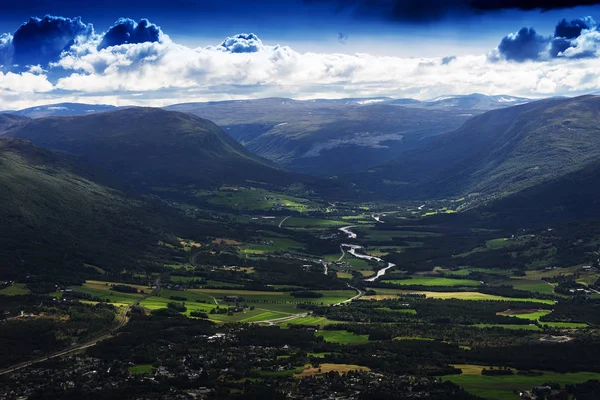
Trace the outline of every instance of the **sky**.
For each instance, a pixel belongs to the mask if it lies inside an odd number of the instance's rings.
[[[70,0],[28,0],[19,2],[3,2],[0,6],[0,109],[7,110],[60,102],[77,102],[98,104],[163,106],[175,103],[273,97],[289,97],[299,99],[356,97],[433,98],[444,95],[479,93],[494,95],[502,94],[538,98],[560,95],[572,96],[600,91],[600,11],[600,0],[269,0],[265,1],[159,0],[108,0],[86,3]]]

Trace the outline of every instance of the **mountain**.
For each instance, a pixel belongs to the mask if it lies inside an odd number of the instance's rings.
[[[478,110],[486,111],[491,110],[529,103],[530,99],[505,95],[501,95],[489,96],[475,93],[468,95],[447,95],[419,103],[416,106],[420,107],[442,109],[460,109],[469,111]]]
[[[254,100],[180,104],[166,108],[197,115],[215,122],[250,151],[293,171],[321,176],[328,176],[366,169],[396,157],[398,152],[420,146],[432,137],[457,128],[472,115],[465,115],[464,111],[420,109],[384,103],[392,100],[386,98],[300,101],[280,98]]]
[[[53,117],[34,119],[7,129],[0,134],[28,140],[41,147],[58,150],[79,156],[90,166],[100,169],[110,176],[116,178],[128,187],[173,196],[186,194],[192,197],[195,190],[218,187],[223,184],[243,184],[252,181],[270,185],[288,185],[304,179],[273,166],[268,162],[250,153],[213,123],[193,115],[153,108],[134,108],[82,116],[66,117]]]
[[[124,269],[129,271],[150,269],[169,260],[173,253],[169,248],[156,245],[159,240],[169,242],[169,233],[182,235],[205,234],[214,227],[202,227],[171,209],[147,201],[141,198],[135,199],[127,196],[123,193],[96,182],[94,176],[73,165],[55,153],[35,146],[26,141],[12,138],[0,138],[0,233],[0,277],[7,279],[24,279],[26,275],[34,275],[38,278],[49,277],[53,280],[75,279],[86,274],[84,264],[90,264],[103,269],[109,273],[118,273]]]
[[[457,130],[440,136],[421,148],[402,154],[399,158],[369,171],[348,177],[353,182],[369,186],[371,190],[383,192],[393,196],[426,198],[460,195],[474,192],[505,195],[583,168],[600,157],[600,129],[598,123],[600,115],[600,98],[593,95],[567,99],[550,99],[488,112],[471,119]]]
[[[57,103],[59,104],[54,104],[31,107],[16,111],[9,111],[9,113],[30,118],[38,118],[50,116],[65,116],[82,115],[101,112],[112,111],[117,109],[117,107],[110,105],[98,105],[78,103]]]
[[[0,131],[1,131],[8,128],[12,126],[26,121],[30,119],[29,118],[18,115],[12,114],[0,114]]]

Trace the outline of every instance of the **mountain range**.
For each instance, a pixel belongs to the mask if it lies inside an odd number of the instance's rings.
[[[436,198],[476,193],[493,194],[502,196],[561,176],[582,169],[600,157],[600,130],[597,125],[600,108],[600,98],[593,95],[566,99],[548,99],[488,112],[472,118],[457,130],[440,136],[421,147],[404,153],[394,160],[348,178],[357,184],[367,186],[376,192],[387,192],[391,197]]]
[[[21,121],[4,129],[0,135],[28,140],[38,146],[67,153],[78,158],[85,163],[119,182],[123,187],[145,192],[152,192],[175,197],[183,195],[194,198],[194,190],[219,187],[224,184],[244,184],[250,180],[260,185],[282,185],[311,180],[287,172],[264,159],[250,153],[212,122],[189,114],[152,108],[132,108],[80,116],[39,118]]]
[[[426,101],[410,99],[376,98],[321,99],[301,101],[283,98],[178,104],[165,109],[190,113],[215,122],[251,152],[292,171],[325,177],[363,170],[393,159],[400,152],[417,147],[434,136],[456,129],[471,117],[488,110],[524,103],[529,99],[510,96],[489,96],[474,94],[459,96],[446,96]],[[83,115],[118,110],[114,106],[65,103],[27,108],[12,114],[33,118]]]

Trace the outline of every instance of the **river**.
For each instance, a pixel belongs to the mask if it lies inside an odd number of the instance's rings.
[[[340,245],[343,254],[346,247],[348,253],[352,254],[351,255],[360,259],[364,259],[370,261],[384,262],[381,258],[364,254],[358,253],[357,250],[363,249],[363,246],[352,244],[342,244]],[[394,263],[388,263],[388,266],[382,269],[378,270],[376,275],[372,277],[364,279],[367,282],[373,282],[385,275],[388,270],[396,266]],[[346,227],[339,228],[339,230],[345,233],[351,239],[356,239],[358,235],[350,230],[355,226],[348,226]]]

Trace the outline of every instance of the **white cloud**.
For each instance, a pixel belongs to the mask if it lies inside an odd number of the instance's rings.
[[[368,54],[314,53],[300,53],[287,46],[273,46],[261,44],[260,51],[235,53],[212,47],[193,49],[173,42],[166,36],[162,42],[118,45],[98,50],[99,35],[84,43],[78,43],[68,52],[63,52],[59,61],[48,66],[33,67],[29,72],[0,74],[1,106],[6,108],[67,100],[95,103],[151,105],[160,106],[179,102],[281,96],[299,98],[380,96],[430,98],[446,94],[466,94],[476,92],[491,94],[508,94],[534,97],[561,94],[572,94],[598,90],[600,82],[600,59],[569,59],[562,57],[543,62],[512,63],[500,60],[493,62],[485,55],[456,57],[451,63],[442,63],[443,57],[422,59],[376,56]],[[582,43],[567,51],[596,51],[597,44],[589,34],[582,36]]]

